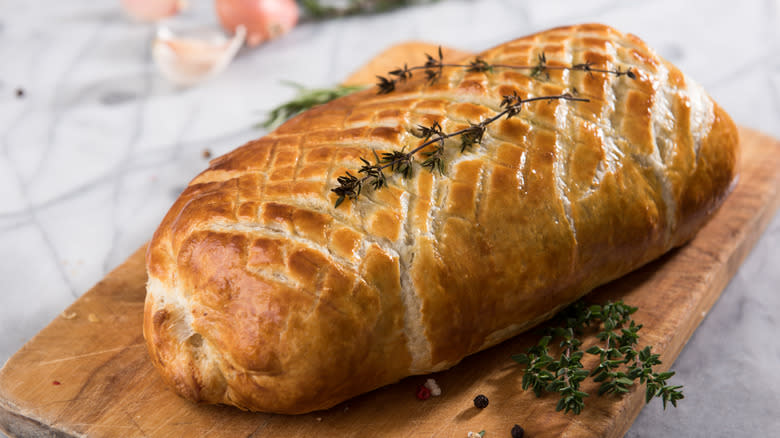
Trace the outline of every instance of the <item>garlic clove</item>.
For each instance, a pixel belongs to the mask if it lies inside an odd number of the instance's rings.
[[[235,56],[243,44],[246,37],[246,29],[242,26],[237,28],[234,36],[230,39],[217,32],[192,36],[177,35],[168,27],[160,26],[153,44],[152,53],[155,63],[162,74],[173,83],[180,86],[192,86],[202,82],[216,75],[225,69]]]

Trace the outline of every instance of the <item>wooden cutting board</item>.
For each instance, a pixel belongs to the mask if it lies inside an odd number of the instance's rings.
[[[428,376],[409,377],[400,382],[357,397],[331,409],[300,416],[273,415],[243,412],[230,407],[195,405],[176,396],[162,382],[148,360],[141,330],[145,280],[143,247],[56,318],[9,360],[0,373],[0,425],[8,434],[21,436],[220,437],[332,436],[337,437],[399,436],[464,437],[468,431],[486,430],[489,437],[507,437],[514,423],[522,424],[529,437],[586,436],[622,437],[644,405],[642,390],[623,397],[590,397],[580,417],[554,412],[555,397],[538,398],[520,390],[521,372],[509,355],[527,349],[539,336],[530,332],[468,358],[454,368],[434,375],[443,390],[442,396],[423,401],[415,399],[415,390]],[[673,362],[774,215],[780,201],[780,142],[754,131],[741,129],[741,180],[724,205],[690,244],[627,276],[596,290],[589,299],[599,302],[621,299],[640,308],[634,317],[643,324],[642,343],[652,343],[666,365]],[[367,83],[396,65],[423,60],[423,52],[434,53],[436,47],[411,42],[391,49],[348,79],[350,83]],[[472,406],[472,398],[480,393],[488,395],[491,404],[481,412]],[[447,50],[444,55],[449,59],[462,52]]]

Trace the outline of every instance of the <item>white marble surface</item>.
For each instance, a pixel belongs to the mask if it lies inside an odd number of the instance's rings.
[[[463,1],[454,0],[378,15],[301,25],[284,38],[255,50],[244,49],[224,74],[197,88],[176,89],[157,75],[149,55],[153,27],[131,22],[123,16],[116,1],[72,0],[61,2],[34,0],[0,0],[0,200],[0,334],[0,364],[67,306],[146,241],[173,200],[189,180],[207,164],[200,154],[207,148],[218,155],[264,133],[251,127],[268,109],[290,97],[293,91],[278,84],[285,79],[313,86],[330,86],[387,46],[408,39],[425,40],[476,51],[545,27],[596,20],[637,34],[698,81],[722,104],[738,123],[780,137],[780,5],[779,1],[650,1],[528,2],[507,0]],[[780,220],[777,216],[675,364],[675,382],[685,385],[686,398],[678,409],[664,412],[656,401],[645,408],[627,436],[634,437],[665,436],[777,436],[780,430],[780,318],[780,249]],[[210,2],[194,0],[196,20],[213,23]],[[15,97],[18,86],[26,90],[23,98]]]

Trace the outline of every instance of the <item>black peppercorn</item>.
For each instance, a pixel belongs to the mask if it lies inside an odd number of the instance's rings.
[[[476,396],[474,400],[474,404],[476,408],[482,409],[486,408],[488,406],[489,402],[488,398],[485,395],[481,394],[477,396]]]
[[[25,93],[23,89],[21,88],[17,88],[15,93],[17,98],[21,98],[24,97]]]
[[[512,427],[511,432],[511,437],[514,438],[523,438],[524,434],[524,430],[520,425],[516,424]]]

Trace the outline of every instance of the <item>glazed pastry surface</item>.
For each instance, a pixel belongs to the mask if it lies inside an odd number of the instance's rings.
[[[302,113],[270,134],[217,159],[190,183],[160,224],[147,252],[148,285],[143,329],[152,359],[166,382],[185,398],[264,412],[302,413],[325,408],[407,376],[446,369],[471,354],[525,331],[594,288],[635,269],[690,239],[727,195],[736,177],[737,132],[729,116],[697,85],[634,36],[593,24],[554,29],[509,42],[478,55],[490,64],[534,65],[542,52],[550,66],[589,63],[598,68],[632,70],[636,77],[551,69],[536,79],[526,71],[468,72],[461,68],[445,68],[439,81],[429,85],[421,71],[390,94],[377,95],[375,87]],[[361,166],[359,157],[419,146],[418,127],[438,122],[445,132],[453,132],[497,114],[503,96],[515,93],[524,98],[569,92],[590,102],[551,101],[527,104],[519,115],[490,124],[481,142],[461,154],[459,139],[447,140],[444,175],[416,168],[412,178],[388,177],[389,187],[376,191],[364,188],[359,198],[334,209],[336,178]]]

